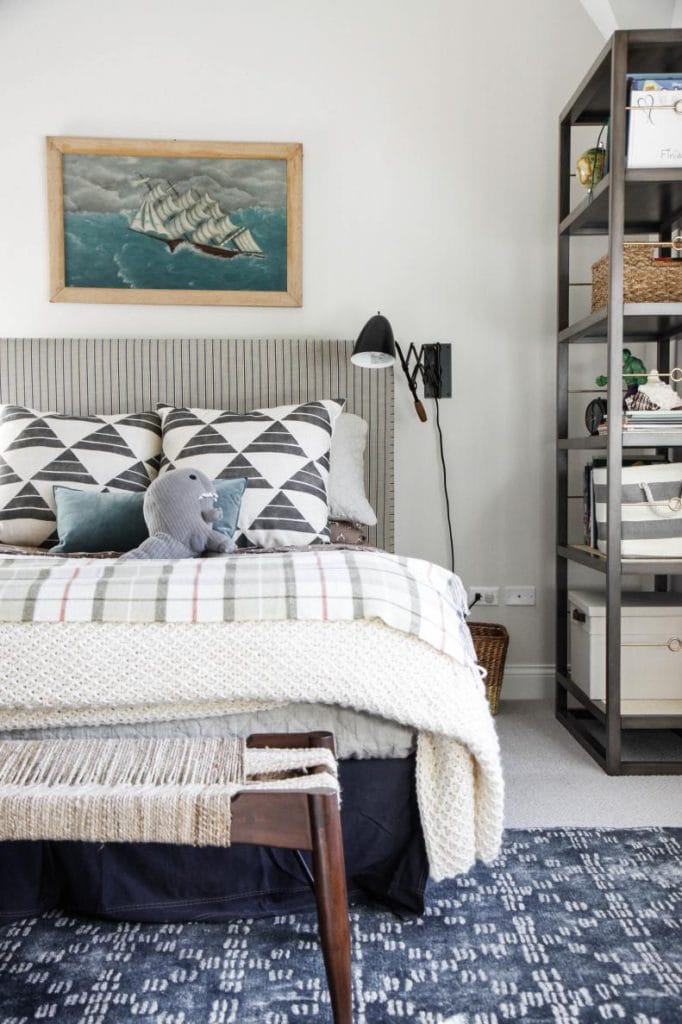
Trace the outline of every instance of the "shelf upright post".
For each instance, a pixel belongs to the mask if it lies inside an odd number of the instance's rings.
[[[618,31],[613,37],[610,89],[610,183],[608,208],[609,228],[608,242],[609,268],[607,355],[608,374],[607,497],[606,639],[606,769],[609,774],[619,774],[621,769],[621,608],[622,603],[621,544],[622,447],[623,429],[621,412],[623,377],[622,365],[624,300],[623,259],[625,203],[625,152],[628,50],[628,32]]]
[[[558,555],[559,548],[568,545],[568,450],[557,447],[556,454],[556,607],[555,658],[556,670],[565,677],[568,673],[568,561]],[[559,183],[558,194],[559,208],[558,224],[569,213],[570,205],[571,126],[570,116],[565,114],[560,122],[559,141]],[[570,239],[568,234],[558,233],[557,333],[561,332],[569,323],[569,295]],[[569,347],[567,343],[558,342],[556,392],[557,419],[556,424],[557,440],[567,437],[569,426],[568,405]],[[555,714],[565,714],[567,709],[567,692],[557,679],[555,683]]]
[[[671,338],[658,338],[656,346],[656,367],[661,374],[667,375],[671,367]],[[654,576],[654,591],[659,592],[667,592],[670,586],[670,576],[658,574]],[[674,229],[672,221],[668,219],[659,225],[659,240],[669,240],[673,237]],[[657,455],[664,455],[667,460],[670,453],[668,448],[656,448]]]

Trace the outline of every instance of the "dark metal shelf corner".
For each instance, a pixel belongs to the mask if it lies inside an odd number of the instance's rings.
[[[682,168],[629,169],[625,173],[624,227],[626,234],[638,234],[655,233],[674,211],[682,210]],[[609,229],[609,195],[611,184],[611,175],[607,174],[592,191],[572,210],[562,220],[559,227],[560,234],[572,237],[606,235]]]
[[[571,679],[557,672],[556,688],[565,698],[570,695],[579,702],[579,707],[558,707],[556,713],[557,719],[602,769],[610,775],[664,775],[673,776],[682,775],[682,760],[672,759],[653,760],[621,758],[615,763],[610,763],[607,757],[607,748],[602,735],[606,732],[607,720],[602,710],[583,694]],[[682,716],[672,716],[664,720],[662,716],[622,716],[620,725],[625,732],[648,730],[679,730],[682,723]]]
[[[640,575],[674,577],[682,575],[682,559],[671,558],[667,559],[620,559],[620,575]],[[604,574],[607,572],[607,560],[606,556],[583,545],[557,545],[557,557],[567,561],[571,561]]]

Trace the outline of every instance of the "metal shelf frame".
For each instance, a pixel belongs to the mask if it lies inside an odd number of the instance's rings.
[[[682,332],[682,303],[626,303],[623,307],[623,336],[629,341],[649,342],[653,341],[668,341]],[[577,343],[608,344],[608,311],[606,307],[558,330],[558,339],[560,343]]]
[[[658,370],[670,370],[671,341],[682,332],[682,304],[624,304],[623,245],[626,234],[648,232],[668,239],[682,212],[682,170],[626,171],[627,73],[682,72],[682,30],[615,32],[561,114],[559,125],[559,197],[558,228],[556,484],[557,506],[556,555],[556,584],[557,596],[555,713],[558,720],[609,775],[682,774],[682,760],[632,761],[623,756],[623,734],[632,729],[682,729],[680,715],[664,720],[655,715],[621,715],[621,645],[622,575],[634,573],[654,576],[656,590],[670,590],[672,577],[682,575],[682,560],[631,561],[621,559],[621,485],[624,448],[682,448],[682,431],[624,435],[620,416],[614,418],[605,437],[570,438],[569,433],[569,356],[571,343],[606,343],[607,352],[607,400],[610,410],[622,407],[622,349],[625,341],[657,342]],[[573,561],[606,576],[606,696],[601,706],[588,698],[570,678],[568,667],[568,567]],[[568,462],[570,450],[601,450],[607,457],[607,557],[568,544]],[[607,307],[573,324],[569,323],[570,239],[577,235],[608,235],[609,299]],[[571,129],[580,124],[603,124],[609,118],[609,174],[576,209],[570,209]]]
[[[664,577],[682,576],[682,559],[672,559],[646,560],[623,559],[620,563],[620,571],[622,575],[642,575]],[[557,550],[557,557],[580,564],[603,574],[607,572],[607,558],[603,555],[585,548],[571,545],[558,545]]]
[[[682,183],[676,169],[655,168],[627,170],[625,174],[625,215],[629,234],[645,234],[657,232],[661,222],[682,209]],[[573,237],[608,234],[608,202],[612,176],[607,173],[590,194],[562,220],[558,230]]]
[[[648,431],[640,430],[628,432],[623,432],[623,439],[622,443],[624,448],[647,449],[665,449],[682,447],[682,428],[675,431]],[[558,450],[573,450],[608,449],[608,433],[574,438],[559,438],[557,442]]]

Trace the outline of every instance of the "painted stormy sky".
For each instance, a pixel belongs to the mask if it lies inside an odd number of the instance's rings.
[[[138,174],[153,180],[160,178],[170,181],[182,193],[191,187],[200,192],[208,192],[218,201],[225,212],[252,206],[282,208],[286,205],[286,160],[198,159],[190,158],[90,156],[65,154],[63,158],[64,210],[70,212],[128,213],[137,209],[147,187],[138,183]]]

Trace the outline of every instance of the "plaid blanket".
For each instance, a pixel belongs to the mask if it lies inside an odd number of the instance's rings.
[[[319,549],[296,552],[271,552],[242,556],[163,562],[144,561],[120,563],[114,560],[0,556],[0,623],[205,623],[296,619],[327,620],[379,619],[390,627],[416,636],[461,663],[470,664],[475,659],[470,635],[465,623],[466,597],[458,577],[431,563],[372,550]]]

